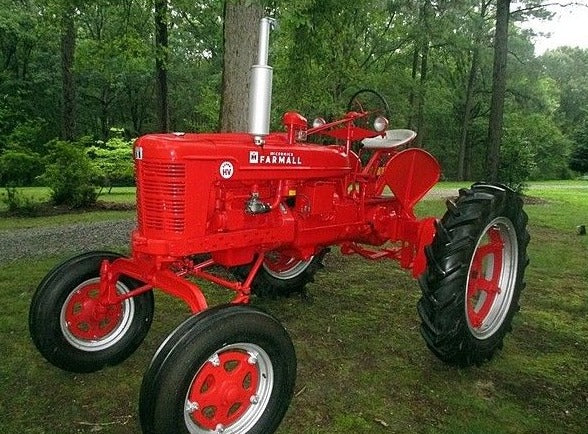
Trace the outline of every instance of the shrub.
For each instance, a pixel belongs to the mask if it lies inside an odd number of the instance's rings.
[[[15,149],[7,149],[0,156],[0,185],[8,185],[29,186],[35,183],[36,178],[43,173],[43,164],[42,160],[38,154],[27,151]]]
[[[52,143],[52,149],[48,156],[48,162],[43,178],[51,190],[51,198],[55,204],[64,204],[76,208],[89,206],[95,203],[97,198],[97,192],[92,182],[94,174],[94,170],[90,160],[85,153],[82,147],[73,143],[57,141]]]
[[[4,193],[2,193],[2,201],[7,205],[9,213],[22,216],[33,216],[37,215],[39,209],[39,205],[32,197],[24,195],[15,188],[17,187],[7,186]]]
[[[91,160],[94,168],[95,181],[101,187],[110,189],[115,186],[130,186],[134,185],[134,170],[132,154],[132,141],[127,141],[119,135],[111,138],[106,142],[99,142],[87,149],[87,153]]]
[[[534,167],[534,155],[528,142],[523,140],[519,142],[511,141],[503,144],[501,148],[501,161],[499,171],[499,180],[518,192],[522,192],[527,186],[527,182]]]
[[[588,173],[588,121],[583,126],[579,128],[575,135],[576,148],[575,148],[570,157],[569,164],[569,168],[573,170],[582,174]]]

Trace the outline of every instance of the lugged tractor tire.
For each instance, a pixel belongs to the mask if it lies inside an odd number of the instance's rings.
[[[148,332],[153,318],[154,306],[153,293],[149,291],[109,307],[99,306],[97,299],[99,287],[100,266],[103,260],[112,261],[122,256],[116,253],[100,251],[95,251],[82,254],[69,259],[58,265],[46,275],[39,285],[32,299],[29,311],[29,331],[34,344],[42,355],[55,366],[68,371],[81,373],[97,371],[106,366],[116,365],[130,356],[142,342]],[[122,277],[117,283],[118,292],[124,293],[139,287],[141,283],[127,277]]]
[[[514,191],[503,185],[476,183],[469,189],[462,189],[456,202],[448,201],[446,213],[437,224],[436,233],[432,244],[426,248],[427,268],[418,280],[423,294],[417,306],[421,321],[421,333],[429,349],[440,359],[448,364],[460,367],[478,365],[492,358],[496,351],[502,348],[505,335],[512,330],[513,317],[519,310],[519,298],[524,286],[524,271],[529,262],[526,251],[530,238],[526,228],[528,218],[522,207],[522,200]]]
[[[252,283],[252,293],[260,297],[267,297],[271,298],[282,297],[287,297],[296,292],[304,293],[306,285],[314,281],[314,277],[317,271],[323,267],[322,261],[329,249],[323,249],[322,251],[306,260],[298,260],[294,258],[283,255],[278,252],[269,252],[257,273]],[[252,266],[248,265],[246,266],[236,267],[232,270],[234,275],[241,281],[245,280]]]
[[[272,316],[250,306],[238,305],[225,305],[206,310],[187,319],[164,341],[156,353],[143,379],[140,394],[139,410],[142,430],[148,434],[223,432],[261,434],[270,434],[276,430],[285,414],[293,395],[296,373],[296,356],[291,340],[283,326]]]

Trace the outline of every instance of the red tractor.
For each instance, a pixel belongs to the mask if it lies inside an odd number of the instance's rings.
[[[139,137],[134,147],[137,188],[137,228],[132,234],[130,258],[102,250],[73,257],[54,268],[40,283],[30,307],[30,335],[41,354],[56,367],[75,372],[90,372],[122,362],[137,349],[149,330],[154,310],[153,288],[183,299],[195,314],[176,328],[158,349],[144,377],[140,394],[140,422],[146,433],[271,433],[278,427],[292,398],[296,371],[295,350],[286,330],[270,315],[248,305],[252,294],[285,294],[299,290],[312,279],[328,247],[338,245],[343,254],[357,254],[369,260],[394,260],[417,276],[423,293],[417,308],[422,321],[421,331],[428,347],[444,362],[463,367],[488,361],[500,347],[517,310],[527,260],[527,218],[520,198],[506,186],[480,183],[461,191],[442,219],[414,217],[414,206],[437,182],[441,171],[436,160],[424,150],[409,147],[416,134],[408,130],[387,130],[386,101],[368,89],[355,94],[346,115],[330,123],[318,118],[310,128],[302,115],[290,111],[283,116],[284,132],[269,132],[272,69],[266,64],[272,19],[261,20],[259,63],[252,68],[250,100],[249,132],[225,134],[156,134]],[[236,293],[230,304],[209,308],[197,280],[211,281]],[[381,110],[368,110],[363,100],[381,101]]]

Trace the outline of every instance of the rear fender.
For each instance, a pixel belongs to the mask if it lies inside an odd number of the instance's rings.
[[[400,152],[393,156],[387,163],[381,176],[379,188],[377,190],[381,192],[385,185],[389,187],[405,211],[412,215],[413,206],[438,182],[440,175],[440,165],[432,155],[422,149],[416,148],[411,148]]]

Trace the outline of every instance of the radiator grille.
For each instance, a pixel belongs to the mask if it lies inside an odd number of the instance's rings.
[[[137,199],[138,203],[138,220],[139,228],[143,230],[155,230],[167,232],[180,233],[184,231],[185,223],[185,194],[186,172],[185,165],[180,163],[164,163],[143,161],[139,164],[138,171]]]

